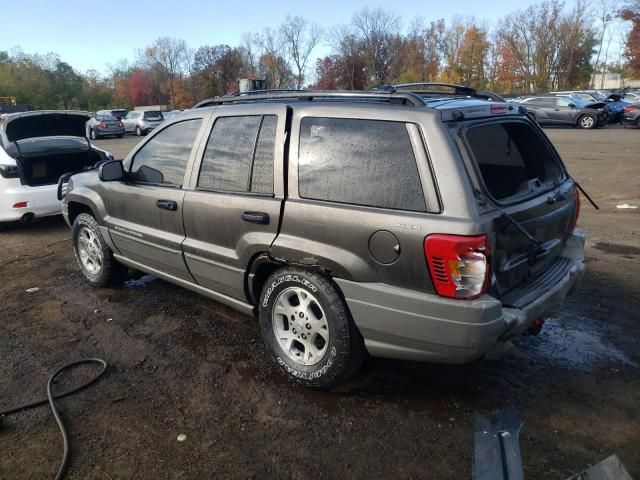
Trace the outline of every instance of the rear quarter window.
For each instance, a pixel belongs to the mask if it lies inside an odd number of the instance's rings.
[[[467,129],[465,135],[469,150],[477,165],[478,169],[488,193],[496,200],[503,200],[516,195],[530,193],[531,184],[537,180],[542,184],[552,185],[563,177],[562,171],[554,153],[541,136],[525,122],[501,122],[472,126]]]
[[[413,150],[406,124],[401,122],[352,119],[306,117],[301,121],[299,157],[299,194],[303,198],[392,209],[426,212],[425,200]]]

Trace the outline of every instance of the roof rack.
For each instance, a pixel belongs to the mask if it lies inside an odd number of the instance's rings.
[[[365,91],[327,91],[297,90],[277,89],[275,90],[265,90],[246,92],[207,99],[196,104],[193,108],[199,108],[227,104],[261,102],[293,100],[300,101],[315,101],[319,100],[340,101],[367,101],[392,104],[424,107],[426,103],[422,97],[412,92]]]
[[[416,82],[412,83],[408,83],[388,85],[379,86],[375,91],[392,92],[407,91],[422,96],[433,96],[448,95],[469,97],[500,102],[506,101],[501,96],[489,91],[479,91],[471,87],[464,85],[453,84],[437,82]]]

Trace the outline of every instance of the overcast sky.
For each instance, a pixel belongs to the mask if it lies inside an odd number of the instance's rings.
[[[440,18],[449,19],[455,15],[471,16],[492,23],[514,9],[522,9],[535,2],[528,0],[494,0],[490,1],[464,0],[451,1],[409,0],[379,4],[364,1],[348,0],[287,1],[281,0],[212,1],[180,0],[105,0],[101,1],[57,0],[0,0],[0,50],[9,50],[18,46],[28,53],[56,52],[81,73],[93,68],[104,74],[107,65],[123,58],[134,59],[136,49],[147,47],[156,37],[165,36],[183,38],[191,48],[224,43],[232,46],[239,45],[243,32],[259,32],[265,27],[276,28],[288,14],[302,16],[327,27],[349,22],[354,12],[365,6],[373,7],[380,6],[393,10],[401,16],[405,28],[417,14],[427,22]],[[327,45],[320,47],[314,56],[319,56],[328,52]]]

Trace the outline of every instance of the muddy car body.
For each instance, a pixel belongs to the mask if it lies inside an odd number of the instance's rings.
[[[107,162],[99,170],[72,176],[63,203],[64,216],[73,231],[76,258],[89,283],[102,286],[119,280],[120,264],[148,272],[260,318],[263,336],[277,363],[292,377],[309,386],[333,386],[357,369],[365,353],[382,357],[450,363],[472,362],[498,350],[558,307],[583,276],[584,234],[574,230],[579,204],[576,187],[546,135],[517,105],[467,98],[432,98],[401,91],[393,92],[263,94],[212,100],[163,124],[121,162]]]
[[[109,153],[92,146],[85,136],[85,123],[90,117],[90,113],[71,111],[36,111],[4,115],[0,117],[0,223],[18,220],[29,220],[38,217],[60,214],[61,210],[56,191],[59,177],[65,173],[82,171],[91,168],[98,162],[114,159]]]

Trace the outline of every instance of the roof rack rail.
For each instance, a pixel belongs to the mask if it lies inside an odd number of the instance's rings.
[[[449,95],[470,97],[501,102],[505,101],[500,95],[487,91],[480,91],[468,86],[464,85],[435,82],[415,82],[408,83],[385,85],[379,87],[374,90],[378,91],[391,92],[408,91],[423,96],[429,95],[433,96],[438,95]],[[432,87],[430,88],[418,88],[420,87]],[[449,90],[442,90],[443,87]]]
[[[257,91],[246,94],[244,93],[212,98],[204,100],[196,104],[193,108],[199,108],[226,104],[260,102],[291,100],[304,101],[327,100],[348,100],[381,102],[402,105],[418,106],[422,107],[427,104],[422,97],[412,92],[363,91],[346,91],[338,90],[334,91],[328,90],[317,91],[307,90],[277,90],[275,91]]]

